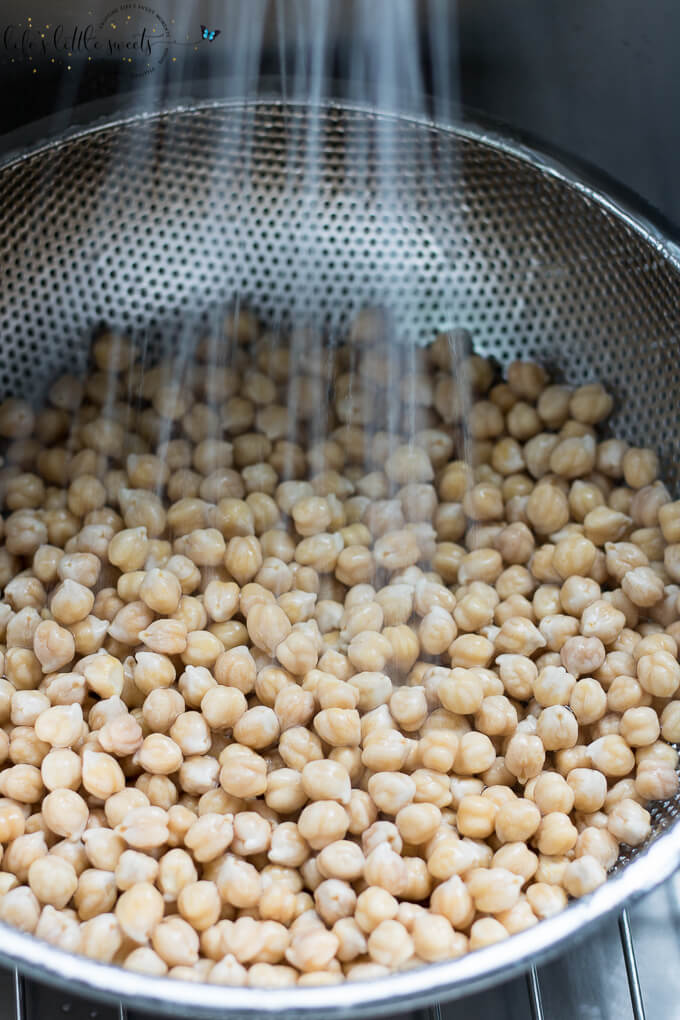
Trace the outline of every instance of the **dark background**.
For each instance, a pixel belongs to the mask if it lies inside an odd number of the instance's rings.
[[[437,0],[423,0],[419,4],[421,51],[427,53],[427,34],[435,4],[445,13],[445,23],[436,33],[445,33],[453,53],[458,52],[462,103],[592,164],[637,193],[680,226],[680,74],[678,70],[680,6],[671,0]],[[147,78],[133,77],[123,62],[75,55],[70,65],[44,57],[30,60],[0,49],[0,155],[110,110],[144,105],[148,108],[202,94],[220,96],[221,82],[242,56],[248,33],[248,19],[266,0],[144,0],[169,22],[179,38],[199,43],[201,23],[222,29],[216,42],[183,46],[179,60],[168,61]],[[59,20],[67,25],[97,21],[115,7],[115,0],[86,0],[68,4],[7,0],[0,2],[0,30],[9,23],[53,24]],[[282,53],[294,47],[296,18],[305,17],[306,0],[279,0],[278,13],[272,2],[264,30],[265,44],[261,72],[278,75]],[[352,0],[329,0],[333,35],[339,38],[352,32]],[[337,61],[330,65],[331,73],[343,73]],[[311,0],[317,13],[326,0]]]

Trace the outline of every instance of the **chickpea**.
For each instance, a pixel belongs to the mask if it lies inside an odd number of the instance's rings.
[[[634,800],[626,798],[620,801],[609,814],[607,825],[608,830],[618,841],[633,846],[637,846],[644,842],[651,830],[651,819],[649,813]]]
[[[564,887],[571,896],[578,897],[588,894],[606,881],[606,872],[602,865],[593,856],[585,855],[567,864],[563,880]]]
[[[545,750],[541,739],[537,736],[517,731],[509,740],[505,753],[505,764],[508,769],[521,783],[525,783],[530,779],[536,776],[541,772],[545,759]]]
[[[601,737],[592,742],[588,748],[588,756],[593,766],[608,777],[619,777],[627,775],[633,767],[635,759],[632,751],[621,736],[614,734]]]

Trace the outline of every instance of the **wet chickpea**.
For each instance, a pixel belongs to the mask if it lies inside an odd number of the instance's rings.
[[[527,500],[527,515],[531,524],[538,533],[542,535],[557,531],[565,525],[569,518],[569,512],[567,500],[563,492],[554,485],[544,483],[535,487]]]
[[[578,387],[572,394],[569,405],[569,410],[572,417],[578,421],[588,424],[595,424],[606,418],[613,408],[613,399],[598,382]]]

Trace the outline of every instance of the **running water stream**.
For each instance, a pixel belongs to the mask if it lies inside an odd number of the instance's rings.
[[[232,105],[228,132],[213,138],[215,167],[200,215],[210,219],[229,187],[233,209],[226,228],[236,276],[246,282],[260,245],[276,243],[285,276],[290,280],[257,348],[274,353],[285,339],[291,369],[285,406],[288,412],[287,443],[322,446],[334,427],[362,427],[385,451],[402,442],[411,443],[430,423],[432,398],[425,381],[426,345],[440,333],[449,337],[450,365],[457,383],[455,398],[464,412],[469,403],[465,371],[466,341],[458,327],[453,267],[451,289],[434,291],[422,267],[424,250],[439,279],[452,256],[437,234],[437,192],[458,173],[454,147],[422,144],[423,134],[406,130],[399,113],[411,118],[455,119],[459,111],[455,36],[451,37],[452,5],[445,0],[357,0],[341,5],[325,0],[255,0],[248,4],[226,5],[223,33],[232,53],[228,76],[210,83],[213,101]],[[232,293],[226,322],[219,302],[208,314],[209,325],[201,341],[203,356],[218,374],[242,365],[243,352],[234,338],[250,329],[249,288]],[[268,139],[261,106],[273,92],[281,97],[286,115],[285,156],[282,173],[274,167],[275,200],[262,192],[263,155]],[[197,335],[187,322],[163,371],[176,385],[189,379],[194,367]],[[338,94],[350,109],[379,111],[354,123],[351,112],[345,116],[341,168],[329,146],[329,101]],[[451,422],[460,455],[471,456],[463,429]],[[278,72],[274,83],[260,73],[277,56]],[[169,122],[163,144],[171,148],[179,128]],[[218,413],[224,398],[218,386],[209,410]],[[375,462],[368,440],[365,471]],[[433,82],[436,99],[428,99],[425,82]],[[171,439],[171,417],[160,440]],[[423,308],[431,326],[422,330]]]

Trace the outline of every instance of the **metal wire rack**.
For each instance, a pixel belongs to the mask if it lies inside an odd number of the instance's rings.
[[[680,879],[679,875],[554,961],[539,967],[531,967],[526,974],[482,993],[448,1003],[437,1003],[427,1009],[405,1014],[406,1020],[591,1020],[672,1020],[680,1019]],[[74,997],[24,977],[14,969],[0,971],[0,1018],[8,1020],[163,1020],[162,1015],[140,1012],[123,1004],[111,1005]],[[225,1006],[225,1020],[230,1010]]]

